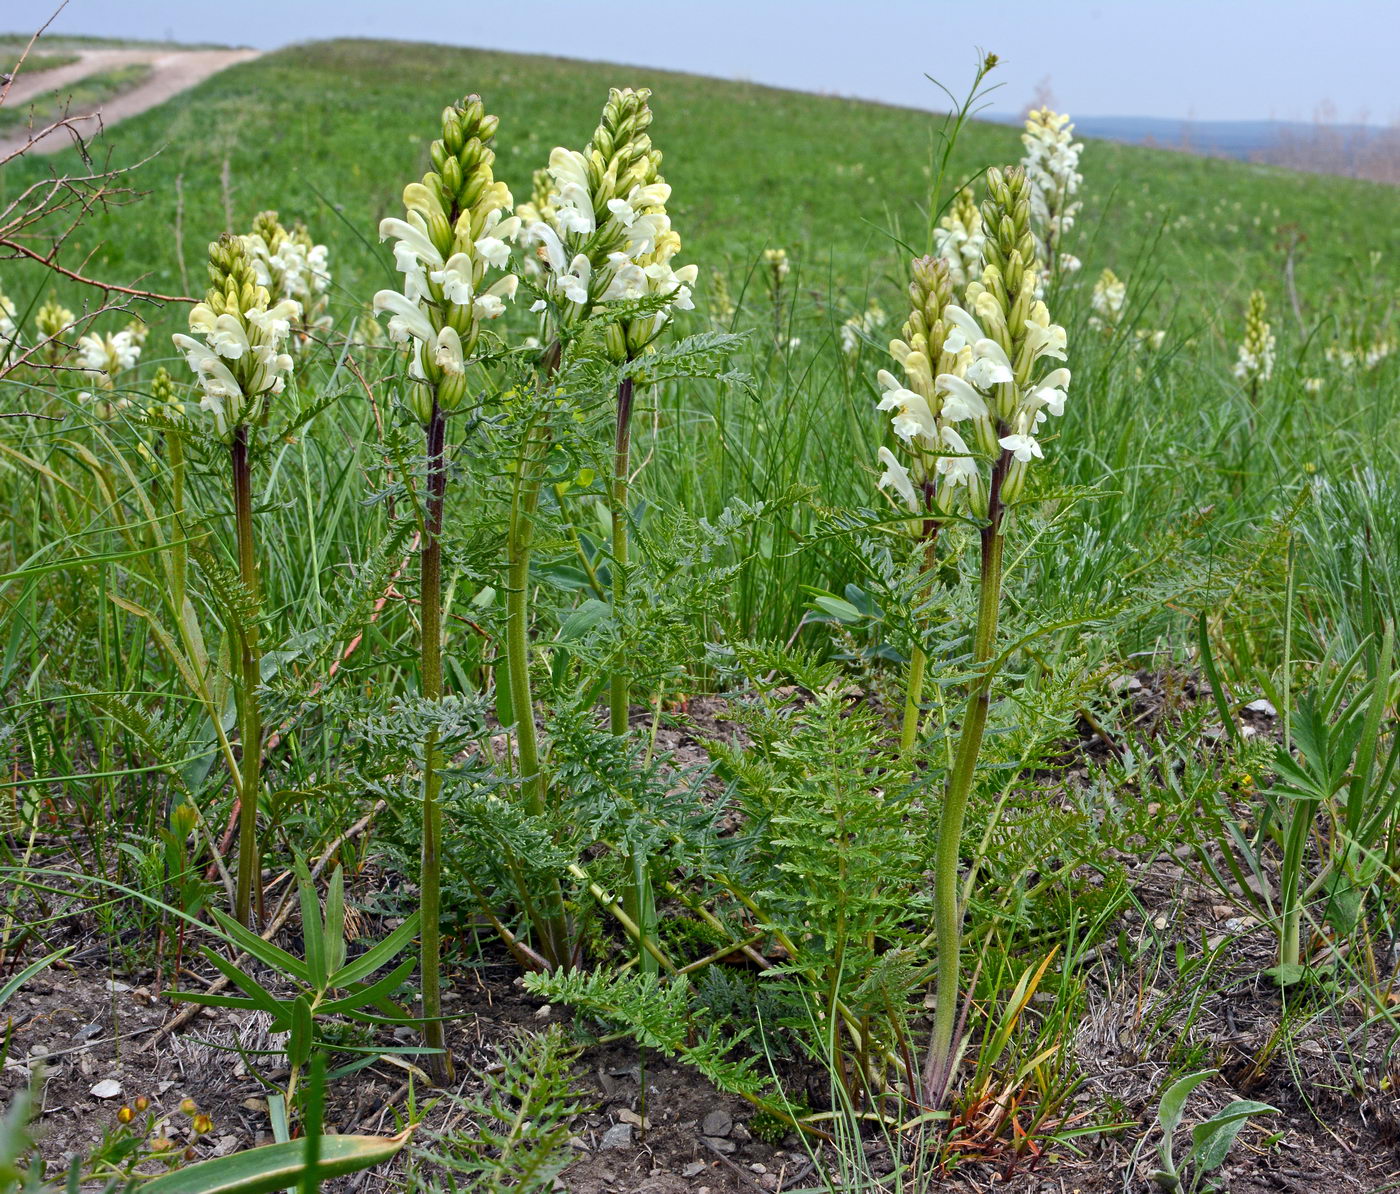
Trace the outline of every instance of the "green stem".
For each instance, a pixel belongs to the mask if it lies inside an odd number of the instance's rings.
[[[630,465],[630,427],[633,405],[634,381],[629,376],[620,383],[617,395],[617,411],[613,476],[610,491],[611,501],[612,579],[614,614],[620,613],[626,592],[626,574],[629,556],[628,511],[628,489]],[[610,730],[615,735],[625,734],[629,728],[628,715],[629,680],[623,669],[623,660],[620,654],[614,661],[614,669],[610,679]]]
[[[922,700],[927,664],[927,656],[922,647],[916,645],[913,650],[906,685],[906,697],[901,736],[901,758],[912,771],[914,766],[913,751],[917,741],[922,711]],[[929,520],[923,524],[924,548],[924,570],[930,577],[934,566],[938,526],[937,522]]]
[[[248,451],[248,425],[242,424],[235,428],[231,451],[237,546],[240,575],[243,585],[253,597],[255,608],[249,623],[238,628],[240,659],[240,722],[241,784],[238,821],[239,851],[234,916],[247,927],[253,927],[253,907],[262,915],[263,902],[256,820],[260,793],[262,718],[257,690],[260,683],[260,653],[257,620],[260,616],[261,599],[254,538],[251,472]]]
[[[441,859],[440,751],[435,729],[426,734],[423,748],[422,843],[420,872],[422,1017],[424,1045],[435,1052],[424,1060],[430,1076],[440,1085],[453,1080],[452,1058],[446,1047],[441,1000],[440,883]],[[420,686],[423,699],[439,702],[443,696],[441,592],[442,588],[441,541],[446,482],[445,449],[445,416],[435,399],[426,431],[428,461],[424,526],[420,550],[421,655]]]
[[[186,523],[184,501],[185,466],[182,437],[176,432],[165,435],[165,441],[171,474],[171,501],[175,534],[175,542],[173,548],[173,573],[172,596],[177,618],[183,619],[187,579],[187,547],[184,528]]]
[[[933,1076],[933,1089],[928,1095],[938,1103],[951,1084],[960,997],[960,958],[962,910],[958,896],[958,871],[962,830],[988,716],[993,675],[988,665],[994,654],[1002,576],[1002,537],[1000,495],[1003,467],[1000,461],[993,472],[990,492],[988,525],[981,532],[982,561],[973,664],[984,668],[971,685],[952,772],[948,781],[940,823],[935,868],[935,918],[938,944],[936,1008],[928,1074]]]
[[[922,694],[927,662],[926,654],[921,647],[915,647],[910,662],[906,690],[906,697],[901,736],[901,757],[912,767],[912,755],[917,738],[921,715]]]
[[[545,461],[549,448],[548,430],[531,426],[525,435],[513,489],[507,543],[507,608],[506,653],[512,715],[515,722],[523,800],[530,815],[541,818],[547,811],[547,784],[540,762],[529,671],[529,576],[531,547]],[[540,951],[551,967],[567,966],[572,958],[562,890],[556,879],[545,894],[543,908],[538,917]]]

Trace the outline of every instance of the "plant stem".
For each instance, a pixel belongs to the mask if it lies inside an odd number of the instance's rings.
[[[182,437],[177,433],[171,433],[164,436],[171,475],[171,501],[175,539],[173,549],[173,582],[172,587],[173,603],[177,618],[183,623],[187,578],[187,545],[185,541],[185,516],[184,497],[185,467]]]
[[[523,799],[529,815],[542,818],[547,810],[547,784],[540,764],[529,670],[529,584],[530,554],[545,459],[549,449],[549,430],[532,425],[525,434],[513,488],[507,544],[507,610],[506,655],[512,715],[515,723]],[[540,934],[540,951],[552,968],[570,964],[569,932],[561,888],[556,879],[547,890],[536,926]]]
[[[630,377],[624,379],[618,386],[614,465],[611,490],[612,587],[615,616],[621,609],[626,591],[626,573],[629,555],[628,512],[628,491],[630,460],[630,424],[632,415],[634,382]],[[628,709],[629,681],[622,667],[623,661],[620,653],[614,663],[614,669],[610,679],[610,729],[613,734],[625,734],[628,729]]]
[[[988,716],[993,675],[989,666],[995,647],[1002,576],[1003,537],[1001,531],[1000,488],[1005,465],[999,461],[991,478],[988,525],[981,532],[981,573],[972,665],[983,669],[971,685],[952,772],[949,776],[940,823],[935,869],[935,913],[938,957],[935,1022],[931,1044],[929,1072],[934,1078],[934,1089],[928,1094],[937,1104],[951,1085],[959,1002],[962,909],[958,897],[958,870],[962,830]]]
[[[926,654],[921,647],[915,647],[910,662],[906,688],[906,697],[901,736],[901,757],[912,766],[912,752],[916,743],[921,714],[922,694],[927,662]]]
[[[927,665],[927,656],[922,647],[916,645],[912,652],[906,685],[906,697],[901,736],[901,759],[912,771],[914,767],[913,750],[916,744],[922,711],[922,697]],[[939,524],[931,520],[924,525],[924,572],[931,574],[935,560],[936,538]]]
[[[241,424],[234,429],[231,453],[238,558],[241,581],[253,599],[254,608],[247,622],[237,627],[240,655],[240,716],[241,788],[239,796],[239,852],[234,916],[246,927],[253,927],[252,915],[255,904],[259,917],[264,913],[256,819],[259,805],[262,726],[260,705],[257,690],[260,683],[260,653],[257,621],[261,614],[261,600],[254,537],[251,473],[248,451],[249,426]]]
[[[441,793],[440,754],[436,730],[429,730],[423,745],[422,847],[420,871],[421,931],[421,969],[423,1038],[426,1047],[437,1052],[425,1059],[428,1074],[441,1085],[453,1078],[452,1058],[446,1047],[441,998],[440,887]],[[428,460],[423,533],[420,550],[421,647],[420,687],[423,699],[436,702],[442,699],[441,539],[446,482],[445,447],[445,417],[435,398],[426,434]]]

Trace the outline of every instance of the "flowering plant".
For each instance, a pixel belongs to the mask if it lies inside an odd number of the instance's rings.
[[[241,238],[227,234],[209,246],[211,285],[204,300],[192,307],[187,322],[192,335],[176,334],[171,339],[196,375],[203,394],[200,406],[211,414],[217,436],[226,440],[234,430],[262,418],[269,395],[281,395],[293,368],[293,359],[284,349],[294,321],[301,317],[301,306],[291,298],[273,302],[268,290],[258,282],[252,257]]]
[[[507,184],[494,178],[492,146],[499,118],[486,114],[480,97],[472,95],[442,112],[442,137],[430,147],[434,169],[404,188],[405,218],[385,218],[378,227],[381,239],[394,238],[394,263],[404,279],[402,291],[380,290],[374,297],[375,313],[389,313],[388,330],[392,340],[410,345],[408,372],[412,381],[410,405],[420,422],[430,424],[437,410],[448,414],[464,405],[467,394],[467,366],[474,354],[483,324],[501,317],[516,293],[519,278],[508,270],[511,244],[522,226],[518,217],[506,214],[513,202]]]
[[[1022,163],[1030,184],[1030,200],[1040,259],[1051,277],[1080,269],[1080,261],[1075,257],[1062,251],[1061,242],[1073,226],[1081,203],[1074,198],[1082,181],[1077,165],[1084,145],[1073,140],[1074,126],[1067,115],[1042,107],[1027,114],[1022,140],[1026,150]]]

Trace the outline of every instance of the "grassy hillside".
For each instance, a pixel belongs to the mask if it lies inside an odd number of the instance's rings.
[[[222,223],[221,164],[229,160],[236,220],[270,205],[309,219],[333,241],[338,257],[368,277],[387,255],[370,254],[354,242],[396,205],[403,180],[422,170],[438,107],[467,92],[478,91],[501,118],[499,169],[521,199],[552,145],[582,143],[608,85],[650,86],[655,92],[655,136],[674,187],[676,221],[697,261],[743,267],[765,246],[787,246],[825,292],[829,278],[856,289],[891,263],[889,232],[900,231],[916,246],[924,240],[916,213],[926,200],[935,119],[926,113],[638,68],[401,43],[334,41],[290,48],[225,72],[181,98],[109,133],[122,162],[161,153],[139,176],[151,193],[138,219],[121,214],[98,226],[111,267],[151,269],[150,283],[161,290],[178,283],[171,235],[177,175],[184,179],[185,252],[193,260]],[[1094,142],[1084,154],[1086,265],[1129,269],[1156,228],[1171,222],[1153,259],[1171,294],[1195,311],[1236,310],[1250,286],[1276,287],[1281,273],[1273,227],[1293,223],[1310,237],[1296,269],[1301,293],[1324,291],[1346,263],[1374,249],[1392,258],[1400,248],[1400,194],[1393,189]],[[954,167],[967,175],[989,161],[1014,162],[1021,154],[1017,131],[980,123],[968,133]],[[352,226],[333,232],[323,198]]]

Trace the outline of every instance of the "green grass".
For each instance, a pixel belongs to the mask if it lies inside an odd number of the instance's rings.
[[[153,69],[149,64],[137,63],[91,74],[51,93],[39,95],[20,105],[0,107],[0,132],[8,132],[25,127],[41,128],[65,113],[76,116],[90,113],[111,100],[142,85],[151,77]]]
[[[72,64],[79,61],[81,56],[75,53],[48,53],[32,52],[24,59],[23,70],[24,74],[36,74]],[[0,56],[11,54],[17,55],[23,50],[23,46],[0,45]]]

